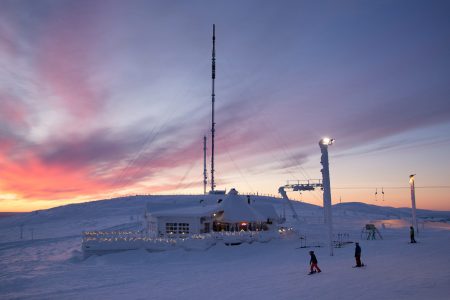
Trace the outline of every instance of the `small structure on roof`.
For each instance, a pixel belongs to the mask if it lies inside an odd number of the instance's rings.
[[[145,225],[148,235],[154,237],[181,237],[195,234],[199,234],[215,232],[244,232],[276,230],[276,226],[280,220],[273,206],[269,204],[256,204],[239,195],[235,189],[231,189],[225,198],[220,203],[216,203],[212,205],[207,205],[152,212],[147,209],[145,216]]]

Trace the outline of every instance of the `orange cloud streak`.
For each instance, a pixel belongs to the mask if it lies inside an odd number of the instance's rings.
[[[107,183],[89,177],[89,172],[85,169],[79,169],[69,168],[63,165],[45,165],[38,158],[28,154],[27,158],[19,163],[12,162],[4,157],[0,157],[0,167],[2,170],[2,175],[0,179],[0,186],[2,193],[15,194],[19,198],[24,198],[38,200],[52,200],[70,198],[85,194],[94,194],[112,189]]]

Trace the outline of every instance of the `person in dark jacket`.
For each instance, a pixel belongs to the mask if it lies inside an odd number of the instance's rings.
[[[414,227],[412,226],[410,226],[410,237],[411,243],[416,243],[415,236]]]
[[[355,254],[356,266],[354,267],[362,267],[361,258],[361,247],[360,247],[358,242],[356,242],[355,245]]]
[[[320,273],[321,271],[317,264],[318,264],[318,261],[314,253],[314,251],[310,251],[309,253],[311,257],[310,262],[310,273],[308,274],[312,274],[316,272],[316,271]]]

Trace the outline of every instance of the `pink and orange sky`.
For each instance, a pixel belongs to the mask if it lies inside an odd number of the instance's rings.
[[[212,23],[216,23],[217,69],[216,92],[217,140],[216,181],[219,189],[235,187],[242,193],[274,194],[289,179],[320,178],[320,152],[317,142],[324,136],[333,136],[337,141],[330,149],[331,177],[333,203],[355,201],[398,207],[410,207],[408,184],[409,175],[416,172],[417,208],[450,210],[450,2],[443,1],[285,1],[281,4],[273,1],[17,1],[1,0],[0,5],[0,211],[27,211],[130,194],[165,194],[202,193],[203,135],[210,135],[210,67]],[[313,204],[322,205],[321,192],[289,196]],[[381,200],[381,187],[386,199]],[[375,200],[375,188],[380,193]]]

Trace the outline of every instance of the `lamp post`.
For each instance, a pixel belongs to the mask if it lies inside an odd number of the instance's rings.
[[[332,240],[333,236],[332,227],[331,197],[331,190],[329,170],[328,150],[328,146],[334,144],[334,139],[324,138],[319,141],[319,145],[322,154],[321,159],[321,163],[323,167],[321,171],[322,172],[323,188],[323,196],[324,218],[325,224],[329,225],[328,226],[328,236],[329,240],[330,256],[333,256],[333,244]]]
[[[410,178],[409,180],[411,193],[412,209],[412,224],[414,227],[417,233],[419,232],[417,224],[416,210],[415,195],[415,187],[414,176],[417,174],[413,174],[408,177]]]

